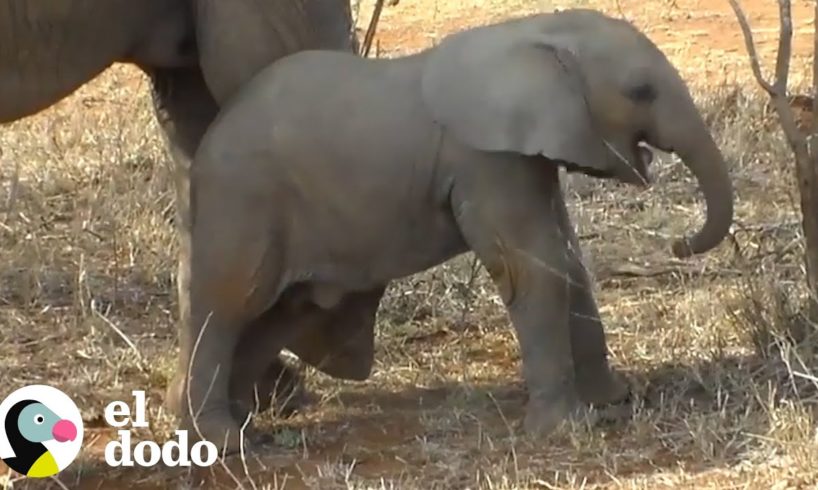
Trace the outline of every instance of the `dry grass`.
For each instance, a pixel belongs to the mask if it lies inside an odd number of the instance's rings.
[[[616,366],[626,373],[636,392],[631,414],[590,427],[577,425],[544,441],[527,441],[516,428],[525,404],[516,343],[505,313],[483,271],[466,256],[393,285],[379,310],[376,371],[366,383],[344,383],[310,372],[308,381],[319,402],[288,420],[259,420],[275,434],[280,447],[264,457],[265,470],[253,474],[259,488],[809,488],[818,486],[818,449],[813,412],[818,393],[818,340],[798,315],[803,294],[800,233],[791,161],[784,139],[745,67],[724,73],[730,84],[699,86],[696,96],[732,168],[737,190],[735,239],[706,256],[682,262],[669,259],[669,239],[701,222],[703,208],[693,180],[676,159],[666,158],[656,168],[656,185],[645,191],[587,179],[573,179],[570,189],[574,219],[597,278],[599,300]],[[0,205],[0,356],[5,361],[0,396],[26,383],[49,383],[66,391],[82,409],[87,428],[84,455],[60,479],[70,488],[172,488],[179,474],[169,471],[110,470],[101,461],[101,450],[110,432],[102,420],[103,405],[138,388],[148,391],[151,428],[144,436],[163,440],[173,424],[161,411],[161,397],[175,358],[174,295],[175,249],[167,158],[152,116],[145,79],[128,67],[118,66],[54,108],[1,130]],[[626,15],[655,36],[683,71],[710,75],[743,62],[737,28],[730,17],[684,9],[684,1],[623,2],[593,6]],[[407,0],[385,12],[380,39],[382,56],[417,49],[450,29],[547,6],[534,3],[471,0],[453,7],[426,0]],[[775,2],[742,2],[754,22],[775,26]],[[713,55],[677,46],[681,24],[691,28],[690,38],[701,45],[736,46]],[[700,37],[694,30],[709,27],[712,37]]]

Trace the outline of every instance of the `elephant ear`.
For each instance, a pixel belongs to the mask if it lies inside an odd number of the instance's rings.
[[[542,33],[518,22],[476,28],[451,35],[432,51],[424,69],[422,84],[423,99],[433,118],[462,143],[481,151],[507,151],[530,155],[542,155],[550,159],[579,166],[591,172],[606,172],[604,167],[609,151],[605,142],[596,131],[586,98],[586,83],[575,56]]]

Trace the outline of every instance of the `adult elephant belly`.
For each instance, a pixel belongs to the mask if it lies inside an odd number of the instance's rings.
[[[193,41],[193,28],[188,5],[184,0],[74,0],[54,1],[2,0],[0,4],[0,124],[30,116],[51,106],[97,76],[116,61],[133,63],[141,67],[168,68],[194,67],[198,62]]]
[[[201,66],[207,85],[217,102],[221,104],[231,96],[239,86],[268,64],[280,58],[301,50],[324,48],[354,51],[355,46],[348,0],[230,0],[196,0],[197,37]]]

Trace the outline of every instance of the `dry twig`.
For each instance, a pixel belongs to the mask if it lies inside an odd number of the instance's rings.
[[[386,0],[376,0],[372,16],[369,23],[360,52],[363,57],[368,57],[375,35],[380,17]],[[389,0],[388,5],[391,6],[397,6],[400,0]]]

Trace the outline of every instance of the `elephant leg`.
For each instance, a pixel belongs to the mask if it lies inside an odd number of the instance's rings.
[[[267,189],[262,187],[249,190],[240,185],[226,186],[220,170],[212,171],[205,161],[197,168],[191,202],[192,216],[190,270],[190,322],[182,327],[179,370],[188,368],[187,387],[189,395],[185,400],[181,427],[194,430],[196,421],[204,438],[224,447],[228,454],[239,450],[244,434],[235,416],[230,384],[233,374],[244,372],[247,359],[235,358],[244,340],[253,340],[254,325],[278,302],[284,276],[284,250],[274,241],[282,235],[282,227],[265,211],[274,208],[268,199],[273,199],[276,193],[266,194]],[[267,338],[287,341],[287,324],[276,329],[264,324]],[[267,366],[280,350],[274,347],[267,352]]]
[[[151,79],[154,110],[170,154],[171,173],[174,187],[175,223],[178,241],[177,274],[176,278],[179,325],[187,325],[191,319],[189,303],[191,230],[189,173],[193,156],[205,131],[218,112],[218,106],[210,94],[199,69],[190,68],[186,69],[159,69],[145,70]],[[184,370],[180,370],[169,384],[166,395],[166,404],[169,410],[178,416],[182,416],[182,390],[184,383]]]
[[[190,268],[191,234],[190,185],[189,173],[193,157],[201,139],[220,109],[206,86],[201,70],[196,68],[146,70],[151,79],[154,109],[167,146],[169,150],[175,197],[175,222],[178,240],[177,274],[178,325],[185,326],[190,322]],[[170,412],[178,416],[182,415],[182,401],[185,371],[179,370],[169,384],[166,393],[166,404]],[[279,358],[268,353],[269,375],[287,377],[291,374]],[[293,400],[289,397],[287,402],[289,409],[294,409]]]
[[[224,102],[241,86],[263,68],[276,60],[302,50],[327,49],[351,52],[357,46],[353,33],[349,0],[266,0],[262,2],[254,0],[196,0],[197,44],[200,56],[200,62],[210,89],[220,103]]]
[[[257,320],[244,336],[237,350],[231,384],[231,399],[235,403],[234,414],[241,421],[250,413],[267,411],[273,399],[278,413],[288,413],[302,405],[306,397],[301,385],[301,379],[276,356],[283,345],[298,356],[300,360],[331,376],[342,379],[363,380],[369,376],[374,360],[374,325],[377,308],[386,286],[345,295],[339,304],[326,310],[313,304],[292,305],[288,294],[274,307]]]
[[[342,379],[363,381],[369,377],[374,361],[374,328],[378,307],[387,286],[379,286],[369,290],[345,294],[339,304],[328,309],[312,308],[316,310],[312,316],[301,321],[293,339],[285,346],[303,361],[330,376]]]
[[[231,407],[234,418],[243,423],[250,414],[258,414],[272,408],[276,416],[288,417],[306,405],[308,395],[303,385],[304,380],[297,370],[285,363],[278,354],[281,351],[259,349],[258,339],[246,334],[237,350],[230,386]]]
[[[562,234],[567,237],[570,248],[569,264],[570,278],[569,301],[569,323],[571,335],[571,345],[578,393],[583,402],[595,405],[603,405],[623,401],[629,394],[628,385],[613,372],[609,364],[605,333],[593,292],[593,287],[587,270],[582,259],[582,252],[563,200],[562,205],[559,211],[560,227]]]
[[[455,215],[465,240],[485,266],[499,289],[516,332],[521,353],[523,375],[529,395],[524,427],[529,434],[546,434],[557,428],[563,421],[585,410],[576,391],[569,324],[569,269],[567,240],[559,232],[559,211],[562,201],[556,170],[537,159],[497,162],[489,155],[469,161],[468,171],[458,175],[452,193]]]
[[[189,268],[191,223],[189,175],[192,159],[205,132],[218,113],[219,107],[209,92],[199,69],[156,69],[149,72],[153,87],[153,100],[155,112],[170,152],[172,168],[169,169],[173,178],[176,217],[175,223],[179,237],[179,247],[177,285],[180,323],[185,323],[189,317]]]
[[[276,414],[286,416],[293,412],[302,405],[306,397],[302,387],[303,381],[297,372],[283,361],[279,355],[286,339],[290,338],[299,321],[295,313],[286,303],[286,299],[280,301],[255,321],[244,333],[236,349],[230,384],[230,394],[233,416],[242,423],[249,415],[264,412],[274,405]]]

